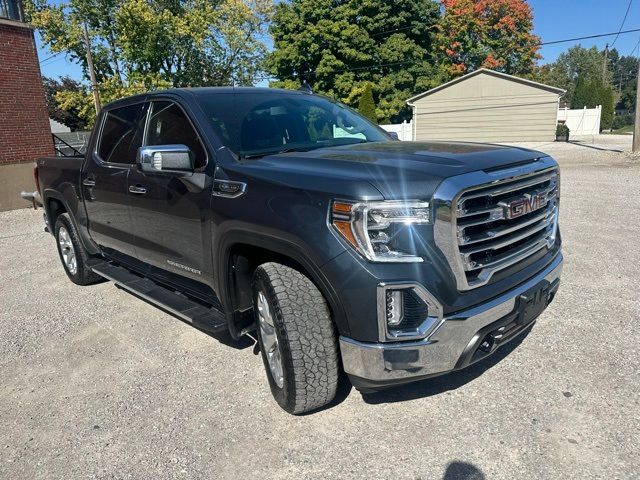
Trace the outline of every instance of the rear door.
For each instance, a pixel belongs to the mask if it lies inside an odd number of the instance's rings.
[[[81,186],[84,195],[90,234],[92,238],[107,254],[122,260],[133,259],[136,255],[131,228],[128,200],[128,177],[131,169],[135,167],[135,161],[137,150],[142,142],[145,103],[141,102],[112,109],[102,115],[98,138],[95,147],[88,157],[81,174]]]
[[[211,294],[211,240],[209,230],[212,181],[208,171],[213,171],[213,164],[209,165],[206,150],[193,124],[181,106],[171,100],[158,100],[149,103],[144,145],[167,145],[184,144],[195,154],[195,172],[186,176],[163,173],[153,173],[143,172],[139,169],[132,169],[128,178],[132,228],[138,258],[149,266],[150,273],[163,277],[165,281],[187,287],[206,296]]]

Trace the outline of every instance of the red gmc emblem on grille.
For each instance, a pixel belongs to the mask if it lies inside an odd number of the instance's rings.
[[[511,219],[519,217],[542,208],[547,205],[548,201],[546,193],[533,195],[527,194],[520,198],[512,200],[504,205],[506,218]]]

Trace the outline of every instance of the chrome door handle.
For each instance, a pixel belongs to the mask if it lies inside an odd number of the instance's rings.
[[[143,187],[138,185],[134,186],[133,185],[129,187],[129,191],[130,193],[139,194],[145,194],[147,190]]]
[[[96,184],[95,180],[89,179],[90,178],[85,178],[82,183],[83,183],[84,186],[90,187],[94,187]]]

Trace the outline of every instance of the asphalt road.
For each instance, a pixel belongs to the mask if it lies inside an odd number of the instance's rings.
[[[566,262],[560,294],[522,343],[467,371],[365,397],[345,385],[335,406],[301,418],[285,414],[271,398],[262,364],[251,342],[238,343],[204,334],[107,283],[81,288],[69,283],[59,263],[53,238],[42,231],[40,212],[24,210],[0,213],[0,479],[74,478],[200,478],[409,478],[413,479],[640,478],[640,297],[640,159],[613,150],[630,148],[630,138],[608,137],[577,145],[531,145],[555,155],[563,166],[561,218]]]

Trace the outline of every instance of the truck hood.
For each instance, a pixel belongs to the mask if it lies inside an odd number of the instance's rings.
[[[362,183],[367,182],[378,190],[386,199],[419,198],[430,197],[443,179],[473,171],[500,168],[546,156],[540,152],[522,148],[488,144],[457,142],[382,142],[359,144],[266,156],[258,160],[247,161],[246,166],[251,170],[262,170],[278,179],[283,183],[295,182],[299,175],[305,178],[307,184],[311,177],[322,178],[322,185],[334,181],[344,189],[345,184],[359,185],[358,190],[363,191]],[[357,192],[341,192],[357,196]],[[282,175],[284,171],[295,175]]]

